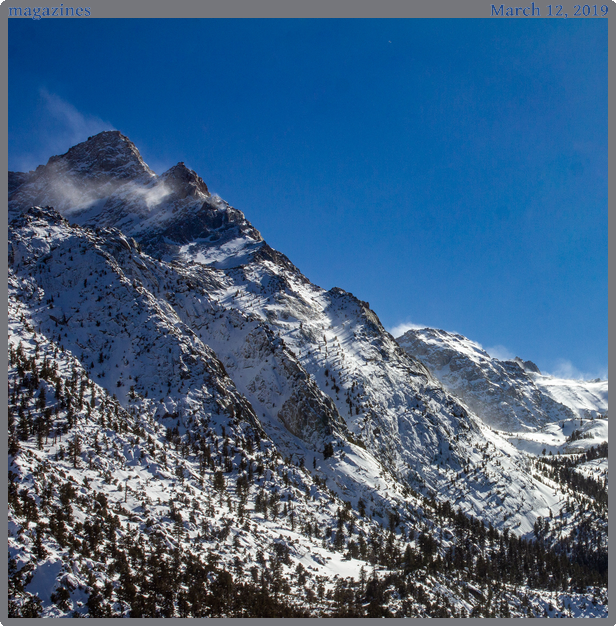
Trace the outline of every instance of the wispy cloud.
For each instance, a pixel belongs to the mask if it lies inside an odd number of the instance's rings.
[[[53,181],[53,198],[49,199],[59,211],[79,212],[92,206],[102,198],[115,193],[120,197],[132,200],[136,197],[142,199],[149,210],[158,206],[172,191],[168,186],[160,182],[153,184],[141,185],[131,181],[124,183],[120,182],[111,187],[107,183],[102,188],[95,184],[88,184],[82,179],[80,186],[74,186],[69,179],[56,177]]]
[[[558,359],[549,374],[557,378],[560,378],[572,380],[592,380],[597,378],[606,379],[608,378],[608,372],[607,368],[598,368],[598,370],[594,372],[584,372],[575,367],[571,361],[566,359]]]
[[[494,346],[482,348],[492,357],[501,360],[510,360],[515,358],[515,355],[504,346],[499,344]]]
[[[114,130],[114,126],[109,122],[102,119],[97,116],[79,111],[74,105],[43,87],[39,89],[40,104],[36,128],[37,138],[37,150],[19,155],[11,155],[17,169],[24,171],[34,169],[37,165],[46,163],[50,156],[64,153],[71,147],[104,130]]]
[[[388,329],[388,331],[395,339],[401,336],[405,333],[410,330],[416,330],[426,328],[428,328],[428,326],[424,324],[418,324],[408,321]]]
[[[143,187],[139,187],[131,182],[130,193],[142,197],[147,205],[150,209],[155,207],[163,201],[172,191],[168,186],[163,183],[160,183],[153,186]]]
[[[104,130],[113,130],[113,126],[109,123],[96,116],[82,113],[73,105],[55,94],[51,93],[46,88],[40,88],[40,94],[49,115],[59,123],[63,132],[63,136],[56,137],[58,142],[68,143],[68,147],[85,140],[90,136]]]

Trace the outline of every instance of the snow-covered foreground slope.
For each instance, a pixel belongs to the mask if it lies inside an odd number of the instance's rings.
[[[607,596],[603,589],[590,586],[582,591],[551,590],[534,575],[527,583],[506,579],[497,584],[483,573],[469,576],[468,561],[484,557],[497,563],[504,558],[502,536],[481,526],[466,528],[462,518],[427,502],[412,510],[412,523],[394,523],[387,534],[377,521],[347,507],[312,472],[281,457],[270,440],[229,412],[210,415],[204,428],[182,436],[156,419],[156,401],[133,398],[126,409],[93,380],[71,352],[37,332],[28,307],[32,295],[26,282],[10,277],[9,374],[9,594],[11,615],[55,617],[66,616],[307,616],[311,615],[428,616],[498,615],[509,616],[606,616]],[[466,554],[464,578],[441,569],[455,550],[461,551],[478,529],[485,545],[479,555]],[[432,537],[441,537],[434,560]],[[541,550],[527,553],[535,558],[546,558]]]
[[[602,585],[605,515],[593,482],[580,485],[545,478],[546,467],[519,449],[506,433],[495,433],[446,390],[421,362],[403,352],[367,305],[341,289],[324,290],[310,283],[284,255],[270,248],[241,213],[213,196],[197,175],[180,164],[159,178],[151,173],[132,144],[119,133],[102,133],[29,175],[12,175],[10,189],[9,280],[13,304],[9,311],[16,423],[11,439],[25,450],[13,459],[20,472],[15,484],[26,484],[38,506],[43,485],[27,477],[37,462],[47,473],[60,445],[48,443],[46,408],[61,427],[74,421],[62,394],[45,408],[52,391],[20,391],[33,350],[40,370],[45,357],[58,365],[64,385],[95,399],[80,403],[85,448],[72,476],[80,481],[96,464],[89,461],[91,449],[100,456],[97,434],[110,418],[97,414],[99,394],[112,413],[122,414],[131,431],[145,429],[150,453],[130,451],[138,467],[135,488],[144,489],[155,479],[175,483],[182,512],[192,510],[196,528],[224,519],[199,498],[221,487],[219,475],[231,485],[227,506],[233,546],[221,562],[231,571],[236,558],[254,563],[275,601],[282,592],[286,609],[317,614],[353,613],[339,597],[363,597],[352,611],[376,611],[374,591],[359,575],[362,565],[378,564],[403,577],[422,570],[410,605],[395,593],[378,606],[411,615],[483,612],[487,591],[470,592],[460,581],[450,574],[464,565],[443,566],[465,547],[456,529],[467,514],[482,522],[469,527],[475,543],[489,527],[535,539],[539,522],[546,547],[578,562],[576,526],[583,522],[594,530],[591,570],[584,580]],[[186,560],[197,531],[215,554],[222,531],[202,532],[158,510],[166,550],[178,548]],[[289,556],[295,572],[317,558],[315,585],[303,582],[296,592],[277,585],[287,564],[286,548],[276,548],[280,532],[286,546],[303,545]],[[106,573],[93,587],[111,584],[106,610],[140,612],[143,604],[117,585],[131,585]],[[240,505],[252,512],[249,541],[273,558],[242,552],[242,525],[234,526]],[[42,573],[47,571],[24,535],[15,526],[13,551]],[[127,529],[133,519],[135,536],[150,536],[147,508],[127,511]],[[505,586],[499,592],[511,613],[526,614],[518,592]],[[531,576],[524,593],[537,589],[535,612],[550,580]],[[473,571],[497,555],[489,550],[464,556]],[[72,225],[53,210],[27,207],[33,199],[49,204],[58,201]],[[213,594],[221,570],[211,564],[203,587]],[[359,589],[335,583],[334,575],[358,576]],[[113,485],[126,479],[121,464],[109,468]],[[22,526],[28,499],[14,509],[15,523]],[[240,568],[234,571],[234,581],[260,582]],[[302,525],[291,513],[302,498],[305,502]],[[243,480],[253,480],[256,471],[260,478],[248,499]],[[52,522],[44,521],[37,531],[55,536]],[[559,524],[546,531],[541,520],[558,516]],[[182,596],[175,595],[173,611],[181,613]],[[563,406],[541,396],[541,407]],[[347,562],[326,554],[330,549],[351,559]],[[79,194],[66,194],[66,179]],[[133,581],[144,598],[148,587]],[[159,612],[164,602],[156,596],[152,601]],[[121,438],[111,455],[128,444]],[[94,490],[107,492],[107,479]],[[328,599],[328,587],[342,595]],[[239,604],[230,614],[242,614]]]
[[[207,599],[201,579],[189,579],[191,569],[201,573],[215,593],[222,572],[233,571],[240,595],[246,595],[239,614],[251,615],[250,599],[255,597],[253,570],[270,580],[267,564],[283,573],[303,572],[300,595],[287,614],[301,616],[324,583],[327,590],[335,576],[358,577],[364,562],[330,550],[316,537],[324,537],[324,529],[335,525],[342,503],[306,470],[284,461],[273,445],[229,406],[222,412],[208,412],[203,423],[182,437],[173,420],[165,427],[155,400],[133,397],[125,408],[89,377],[89,373],[69,350],[37,333],[22,302],[27,285],[11,279],[10,372],[14,401],[21,395],[22,382],[38,378],[36,397],[28,407],[30,419],[20,418],[11,437],[9,515],[9,549],[17,604],[35,611],[39,598],[44,617],[89,613],[91,617],[122,615],[172,616],[184,588],[197,616],[203,603],[203,614],[226,614],[226,607]],[[158,560],[157,572],[165,589],[155,589],[155,581],[141,580],[136,563],[150,557]],[[366,536],[375,523],[352,516],[356,531]],[[285,606],[270,598],[270,609],[285,614]],[[177,598],[170,605],[160,601],[159,595]],[[44,401],[52,410],[48,419],[42,409]],[[30,427],[34,440],[22,432]]]

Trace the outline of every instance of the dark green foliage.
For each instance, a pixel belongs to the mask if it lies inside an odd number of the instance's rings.
[[[584,476],[579,472],[575,471],[575,467],[590,460],[607,457],[607,445],[605,441],[596,448],[592,447],[589,451],[577,457],[544,457],[539,459],[539,463],[543,470],[543,474],[556,482],[569,486],[573,491],[582,493],[592,498],[600,505],[608,507],[607,481],[598,481],[590,477]]]
[[[57,543],[67,559],[86,557],[102,564],[85,587],[88,597],[79,617],[303,617],[317,615],[339,617],[392,617],[391,600],[398,598],[408,616],[420,605],[423,616],[455,617],[446,597],[428,597],[422,584],[429,575],[494,587],[494,595],[476,601],[473,616],[508,616],[510,607],[503,601],[498,584],[527,585],[536,590],[567,591],[607,585],[607,550],[592,520],[581,521],[569,538],[554,541],[555,520],[538,520],[535,541],[523,540],[507,531],[501,533],[445,503],[425,501],[425,512],[388,510],[381,504],[359,500],[356,508],[333,498],[322,475],[299,481],[310,473],[289,459],[282,463],[257,436],[224,431],[221,437],[205,430],[181,431],[176,424],[167,430],[165,449],[160,449],[129,413],[104,394],[96,398],[93,388],[76,368],[63,384],[50,362],[26,358],[20,349],[10,351],[9,357],[20,372],[9,383],[8,442],[13,455],[20,454],[18,439],[29,442],[23,448],[45,445],[48,437],[62,436],[59,458],[66,458],[74,468],[92,466],[92,452],[102,456],[109,452],[107,437],[98,433],[93,437],[79,427],[92,414],[96,423],[131,435],[130,439],[178,477],[182,489],[168,500],[169,516],[162,522],[154,515],[126,510],[121,506],[130,493],[135,498],[139,488],[124,491],[119,502],[60,472],[50,478],[42,464],[34,473],[34,483],[20,483],[24,476],[8,471],[8,503],[12,513],[31,538],[27,565],[18,571],[15,559],[9,559],[9,610],[14,617],[40,616],[40,601],[24,591],[31,569],[47,556],[47,546]],[[261,520],[249,518],[251,488],[255,512],[318,541],[326,548],[372,565],[372,575],[356,582],[337,579],[332,590],[303,567],[290,572],[292,548],[282,534],[274,541],[262,542],[255,564],[241,555],[241,531],[251,531]],[[606,444],[573,459],[546,457],[539,466],[546,474],[595,499],[597,506],[607,504],[605,484],[575,472],[575,464],[608,455]],[[337,514],[324,524],[298,505],[304,497],[336,502]],[[50,599],[65,615],[72,611],[71,590],[59,582]],[[211,475],[213,490],[226,500],[229,514],[212,522],[215,504],[207,490]],[[186,494],[195,473],[206,496],[197,506]],[[233,542],[235,558],[219,558],[214,547],[215,542]],[[335,455],[332,441],[323,448],[325,459]],[[121,529],[120,518],[133,522],[133,530]],[[186,541],[191,523],[201,534]],[[113,485],[114,476],[110,470],[104,474],[105,485]],[[310,610],[297,607],[306,599]]]
[[[31,579],[31,568],[30,564],[18,569],[16,558],[11,557],[9,552],[8,559],[8,616],[13,617],[36,618],[41,616],[42,612],[42,607],[40,599],[25,591],[24,587],[28,584]]]

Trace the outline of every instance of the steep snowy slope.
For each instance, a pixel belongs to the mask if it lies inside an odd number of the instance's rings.
[[[142,254],[137,243],[114,229],[93,231],[70,225],[53,210],[33,208],[11,223],[10,257],[17,271],[37,268],[36,289],[48,295],[46,304],[33,313],[47,336],[64,335],[64,342],[75,354],[80,351],[86,367],[97,377],[106,376],[105,386],[113,390],[122,402],[134,396],[160,397],[158,414],[175,415],[187,427],[194,421],[192,405],[204,401],[199,397],[193,399],[194,387],[211,380],[213,367],[227,374],[212,348],[201,341],[205,332],[213,345],[224,341],[228,351],[235,351],[253,375],[242,378],[243,385],[254,388],[267,382],[270,398],[262,397],[260,402],[272,408],[272,397],[282,405],[280,413],[286,427],[300,438],[326,437],[336,431],[344,432],[344,425],[329,397],[321,392],[280,340],[256,320],[251,320],[237,311],[228,311],[211,296],[221,280],[217,272],[203,269],[197,275]],[[244,402],[244,408],[233,411],[251,420],[255,426],[260,425],[250,406]],[[195,324],[191,327],[182,320],[178,312]],[[224,396],[233,397],[234,392],[224,391]],[[227,364],[232,370],[234,365],[227,359]],[[278,368],[274,379],[269,375]]]
[[[538,373],[529,372],[529,374],[535,384],[542,392],[561,404],[570,408],[578,417],[588,419],[592,417],[607,416],[608,412],[608,380],[587,380],[564,379]]]
[[[92,377],[105,378],[104,385],[113,390],[123,404],[137,396],[160,398],[157,415],[176,415],[191,424],[200,420],[203,411],[230,410],[259,428],[259,424],[250,406],[236,390],[213,351],[197,339],[190,330],[184,327],[164,298],[156,298],[141,286],[141,279],[153,276],[153,269],[139,259],[124,266],[117,261],[137,253],[135,246],[118,231],[109,231],[102,237],[76,227],[72,227],[53,210],[34,208],[12,222],[9,254],[15,271],[29,279],[39,306],[31,313],[42,332],[78,355]]]
[[[236,615],[305,616],[330,604],[316,600],[320,585],[327,589],[338,575],[357,577],[364,562],[327,549],[324,529],[341,528],[337,520],[344,505],[306,471],[283,461],[274,446],[246,421],[238,417],[245,407],[231,404],[230,381],[220,374],[208,389],[228,405],[210,413],[206,404],[196,412],[206,420],[183,435],[159,416],[158,401],[134,396],[125,407],[94,381],[69,349],[35,330],[36,321],[29,317],[30,300],[37,297],[30,282],[12,275],[9,280],[10,354],[9,567],[12,616],[147,616],[155,617],[224,615],[233,610]],[[342,528],[353,525],[356,536],[366,537],[379,528],[375,522],[347,513]],[[229,590],[229,581],[235,586],[238,606],[212,595]],[[290,598],[280,603],[277,597],[284,579]]]
[[[560,401],[564,394],[546,393],[548,377],[542,376],[536,366],[529,361],[524,362],[520,359],[504,361],[492,357],[477,344],[460,335],[432,328],[410,330],[396,340],[407,353],[421,360],[449,391],[457,396],[487,424],[501,430],[518,431],[533,430],[553,421],[571,419],[576,415],[568,404]],[[561,381],[560,389],[566,388]]]
[[[225,409],[232,398],[239,398],[231,413],[274,436],[278,449],[295,461],[319,468],[325,480],[333,475],[346,497],[356,502],[363,496],[370,500],[383,517],[391,496],[402,506],[402,487],[379,480],[382,465],[363,448],[347,440],[347,430],[330,397],[323,393],[279,337],[258,320],[220,305],[212,296],[223,274],[200,266],[197,271],[156,260],[140,252],[137,245],[116,230],[94,232],[69,224],[52,210],[34,208],[11,223],[10,258],[16,272],[30,280],[40,303],[31,313],[42,333],[60,343],[78,357],[91,376],[116,396],[124,406],[139,399],[153,403],[157,420],[184,433],[200,428],[207,415]],[[217,382],[221,372],[229,385],[228,373],[237,381],[236,392]],[[333,449],[326,462],[323,451],[328,443]],[[219,393],[215,402],[211,401],[212,385]],[[224,368],[211,346],[224,356]],[[382,482],[382,493],[375,490]]]
[[[70,351],[38,331],[30,313],[39,299],[31,279],[9,276],[9,616],[14,617],[162,617],[251,616],[256,617],[347,616],[560,616],[606,616],[608,599],[604,589],[588,587],[581,592],[569,587],[556,593],[534,573],[518,580],[515,569],[496,586],[471,562],[503,562],[506,550],[522,548],[520,566],[537,573],[555,560],[555,554],[540,547],[532,550],[478,524],[460,533],[464,520],[450,510],[425,503],[426,514],[418,512],[413,524],[400,529],[394,521],[386,535],[377,522],[350,510],[305,468],[297,468],[281,458],[270,440],[259,438],[258,431],[233,415],[232,407],[209,416],[207,430],[193,429],[183,436],[156,420],[156,401],[134,397],[125,409],[96,382]],[[468,551],[468,533],[486,545],[479,555]],[[465,576],[451,575],[459,569],[450,556],[455,552],[464,556]],[[435,557],[431,537],[442,537]],[[593,583],[587,572],[584,585]]]

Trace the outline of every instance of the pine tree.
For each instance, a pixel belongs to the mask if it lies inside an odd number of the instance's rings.
[[[80,436],[76,434],[73,439],[74,440],[68,442],[69,455],[73,463],[74,469],[79,467],[80,456],[82,452],[82,448]]]

